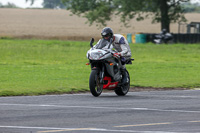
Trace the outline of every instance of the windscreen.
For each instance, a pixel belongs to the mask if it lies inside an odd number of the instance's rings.
[[[99,43],[97,43],[95,48],[98,49],[102,49],[104,47],[109,45],[109,42],[107,40],[103,39],[102,39],[97,42]]]

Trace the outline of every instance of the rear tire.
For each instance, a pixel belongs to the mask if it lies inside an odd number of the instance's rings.
[[[103,88],[103,84],[100,83],[99,73],[98,70],[92,70],[90,76],[89,80],[89,84],[90,90],[93,96],[98,97],[102,92]]]
[[[126,72],[128,76],[127,78],[129,79],[127,79],[128,81],[126,84],[119,87],[115,89],[115,93],[119,96],[124,96],[128,93],[130,86],[130,77],[128,72],[126,69]]]

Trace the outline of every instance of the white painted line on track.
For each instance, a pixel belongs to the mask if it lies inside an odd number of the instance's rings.
[[[126,125],[114,126],[115,127],[133,127],[146,126],[151,126],[160,125],[164,125],[173,124],[170,122],[167,122],[163,123],[154,123],[142,124],[130,125]]]
[[[196,123],[200,123],[200,120],[196,121],[189,121],[187,122]]]
[[[40,131],[36,132],[39,133],[49,133],[54,132],[52,133],[58,132],[71,131],[80,131],[85,130],[83,131],[87,130],[86,131],[94,129],[95,128],[77,128],[75,129],[70,129],[58,130],[54,130]]]
[[[21,126],[6,126],[0,125],[0,128],[7,128],[20,129],[34,129],[47,130],[62,130],[73,129],[77,129],[75,128],[63,128],[49,127],[35,127]]]
[[[68,131],[66,130],[71,131],[76,131],[74,130],[79,131],[77,130],[82,131],[95,131],[110,132],[115,132],[130,133],[128,132],[133,133],[174,133],[174,132],[158,131],[143,131],[127,130],[118,130],[106,129],[90,128],[64,128],[48,127],[36,127],[20,126],[4,126],[0,125],[0,128],[5,128],[20,129],[30,129],[45,130],[49,130],[50,133],[52,129],[53,130]],[[40,133],[44,132],[48,133],[48,131],[39,131],[36,133]]]
[[[96,131],[109,132],[116,132],[129,133],[129,132],[132,133],[176,133],[178,132],[173,132],[159,131],[143,131],[129,130],[119,130],[105,129],[93,129],[90,131]]]
[[[144,108],[130,108],[114,107],[104,107],[98,106],[100,107],[96,106],[73,106],[59,105],[55,105],[39,104],[14,104],[0,103],[0,106],[16,106],[20,107],[18,106],[29,107],[45,107],[60,108],[80,108],[84,109],[82,108],[87,109],[101,109],[116,110],[134,110],[149,111],[153,111],[166,112],[170,112],[185,113],[200,113],[200,111],[183,110],[168,110],[160,109]]]

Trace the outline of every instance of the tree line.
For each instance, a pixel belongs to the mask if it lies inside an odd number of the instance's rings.
[[[57,8],[64,9],[67,7],[63,4],[62,0],[43,0],[42,6],[44,7],[42,8],[56,9]],[[0,2],[0,8],[20,8],[18,7],[13,3],[9,2],[8,3],[4,5]],[[31,5],[33,5],[35,1],[36,0],[24,0],[27,2],[31,2],[30,6]]]
[[[200,13],[200,4],[198,3],[193,3],[187,2],[185,3],[184,3],[181,5],[185,13],[190,13],[195,12],[196,13]]]

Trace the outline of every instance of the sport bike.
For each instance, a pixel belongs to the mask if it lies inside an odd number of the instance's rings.
[[[156,44],[162,44],[163,43],[168,44],[172,44],[174,40],[173,41],[173,37],[171,33],[167,33],[165,34],[156,34],[154,37],[153,42]]]
[[[93,47],[94,39],[92,38],[90,42],[91,49],[87,52],[87,58],[89,59],[89,63],[85,63],[88,65],[91,65],[91,72],[89,80],[89,84],[90,90],[93,96],[98,97],[102,93],[103,89],[114,90],[116,94],[120,96],[124,96],[128,93],[130,86],[130,77],[128,72],[126,69],[125,71],[127,79],[126,78],[124,83],[123,81],[122,83],[123,75],[121,71],[122,63],[120,57],[114,57],[113,54],[117,52],[114,49],[99,49]],[[135,59],[129,59],[125,61],[124,64],[132,64],[132,61]],[[111,44],[111,42],[107,42],[110,44],[107,44],[109,47],[110,48]]]

